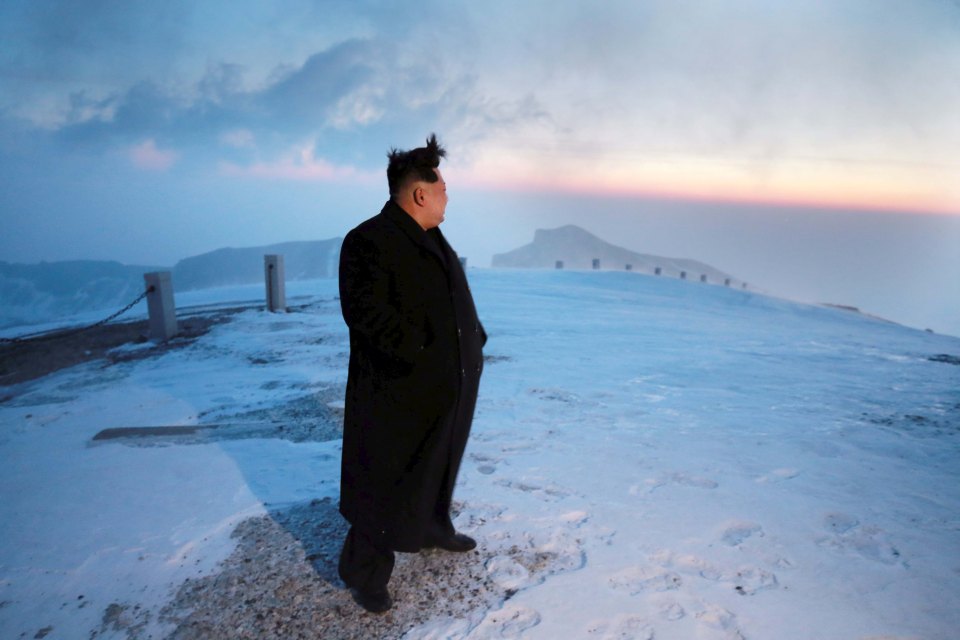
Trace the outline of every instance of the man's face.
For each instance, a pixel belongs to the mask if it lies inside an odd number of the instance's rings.
[[[424,182],[420,184],[423,190],[424,196],[423,214],[421,222],[423,227],[428,229],[439,226],[444,220],[445,209],[448,201],[445,182],[438,168],[434,170],[438,178],[437,182],[431,183]]]

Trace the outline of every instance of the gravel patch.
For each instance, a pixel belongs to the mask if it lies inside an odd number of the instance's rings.
[[[316,500],[265,516],[248,519],[236,527],[237,549],[223,564],[219,574],[186,581],[161,615],[164,620],[177,626],[168,640],[221,639],[386,639],[402,637],[409,630],[437,618],[467,618],[473,626],[514,593],[491,580],[485,565],[494,554],[480,549],[461,555],[433,549],[416,554],[397,554],[397,564],[389,586],[394,599],[394,609],[382,615],[369,614],[355,604],[337,576],[337,561],[347,526],[331,500]]]

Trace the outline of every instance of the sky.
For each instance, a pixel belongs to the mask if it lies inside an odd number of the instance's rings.
[[[391,147],[411,148],[435,131],[449,151],[442,168],[451,198],[443,231],[474,267],[531,240],[535,229],[575,223],[609,241],[636,251],[702,260],[773,293],[808,301],[848,304],[907,324],[960,335],[960,32],[960,3],[955,0],[719,1],[504,2],[420,1],[416,3],[232,0],[154,2],[7,0],[0,7],[0,261],[24,263],[85,258],[170,267],[180,259],[222,247],[337,237],[378,211],[386,199],[385,154]]]

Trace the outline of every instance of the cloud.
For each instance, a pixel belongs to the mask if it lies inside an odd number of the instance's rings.
[[[223,132],[220,136],[220,140],[224,145],[239,149],[255,148],[255,136],[250,130],[241,128]]]
[[[312,147],[293,155],[269,162],[258,162],[247,165],[242,165],[226,162],[220,164],[220,171],[224,176],[276,180],[285,180],[315,182],[331,182],[359,184],[377,184],[383,181],[382,172],[366,172],[351,166],[338,166],[322,158],[314,157]]]
[[[417,143],[431,131],[446,133],[465,149],[495,133],[512,130],[518,123],[544,118],[544,109],[527,93],[504,97],[490,97],[478,85],[479,78],[458,65],[414,54],[390,40],[347,40],[310,55],[299,65],[281,65],[261,84],[253,87],[241,66],[226,63],[213,65],[191,86],[142,81],[125,90],[100,98],[81,92],[72,94],[65,122],[56,130],[56,136],[71,147],[105,150],[141,144],[146,138],[165,149],[175,149],[182,158],[206,162],[208,166],[257,167],[250,176],[291,175],[323,176],[322,168],[287,163],[288,149],[306,140],[335,165],[381,169],[386,148]]]
[[[21,56],[4,56],[0,88],[32,86],[9,112],[35,118],[72,146],[104,150],[130,147],[148,139],[201,166],[282,166],[292,146],[310,145],[334,166],[381,167],[386,147],[417,144],[429,130],[442,134],[460,165],[477,162],[515,166],[512,173],[552,176],[586,167],[585,176],[615,172],[626,182],[651,182],[684,166],[718,165],[711,175],[735,175],[740,189],[763,191],[786,174],[821,162],[823,172],[850,174],[859,168],[909,166],[905,171],[935,182],[958,168],[960,90],[951,79],[960,74],[960,22],[955,5],[940,0],[783,3],[754,0],[710,3],[658,0],[604,3],[599,7],[532,0],[521,5],[427,2],[416,14],[370,1],[331,5],[302,1],[280,4],[242,1],[229,11],[202,10],[181,1],[162,9],[129,8],[110,14],[111,3],[93,3],[88,14],[61,4],[45,18],[38,10],[20,8],[30,18],[26,36],[4,27]],[[168,47],[149,29],[155,18],[172,44]],[[10,81],[14,71],[44,79],[27,84]]]
[[[149,139],[133,147],[129,151],[129,156],[135,166],[141,169],[152,171],[166,171],[176,162],[178,155],[175,151],[158,149],[153,139]]]

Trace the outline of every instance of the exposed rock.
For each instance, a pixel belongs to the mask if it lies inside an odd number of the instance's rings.
[[[557,228],[536,230],[533,242],[510,252],[493,255],[492,267],[507,268],[555,268],[557,261],[563,261],[563,269],[593,269],[593,259],[599,259],[601,270],[625,270],[628,264],[632,271],[651,274],[659,267],[663,276],[679,277],[681,272],[685,272],[687,279],[698,281],[705,274],[708,282],[723,284],[729,277],[732,285],[741,286],[743,282],[711,266],[695,260],[666,257],[639,253],[611,244],[573,224]]]

